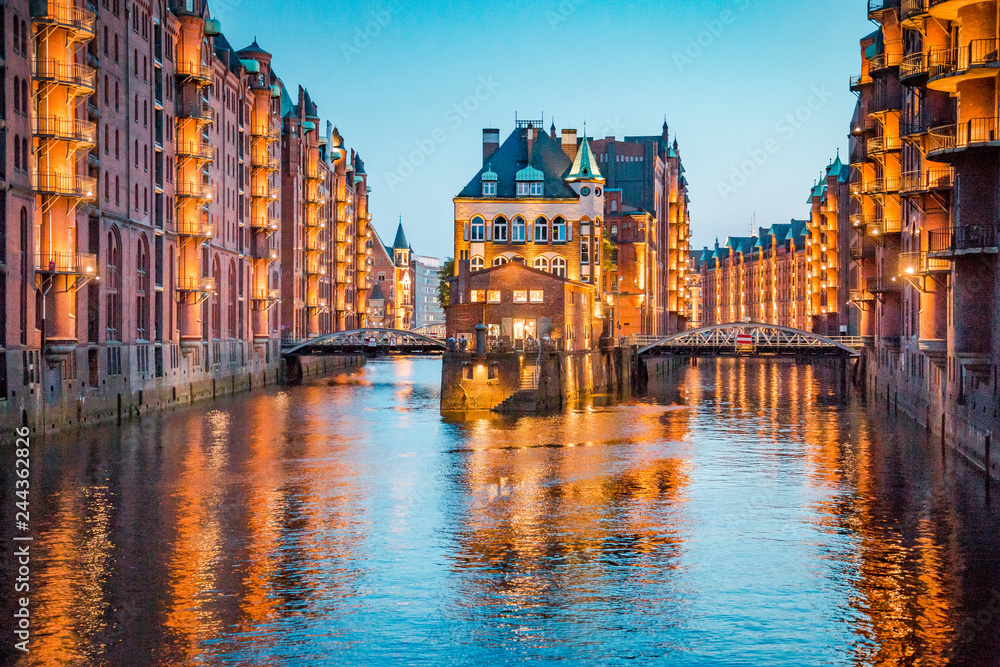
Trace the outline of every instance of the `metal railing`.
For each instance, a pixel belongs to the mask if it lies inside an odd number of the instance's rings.
[[[278,217],[267,215],[255,215],[251,217],[251,228],[257,230],[278,231],[280,221]]]
[[[50,59],[34,60],[33,66],[34,76],[37,80],[71,86],[88,95],[95,91],[96,73],[94,69],[86,65]]]
[[[866,282],[867,291],[873,294],[880,294],[900,292],[902,289],[902,285],[895,277],[883,276],[869,277]]]
[[[948,272],[951,268],[951,263],[945,260],[929,257],[926,252],[907,252],[905,253],[900,253],[898,267],[900,276],[904,276],[926,275],[932,273]]]
[[[276,171],[280,169],[280,158],[268,155],[261,156],[254,156],[251,161],[252,168],[258,168]]]
[[[901,182],[900,191],[905,193],[924,192],[935,190],[952,188],[954,184],[954,170],[950,168],[937,168],[924,171],[908,172],[903,175]]]
[[[36,272],[46,274],[87,275],[97,275],[97,258],[96,254],[62,252],[43,252],[36,254],[35,259]]]
[[[928,0],[902,0],[900,10],[901,17],[903,20],[926,14],[929,8]]]
[[[1000,118],[992,117],[985,117],[981,118],[974,118],[958,124],[941,126],[930,130],[931,141],[928,146],[928,154],[977,146],[1000,143]]]
[[[203,103],[192,103],[190,104],[179,104],[176,108],[176,114],[178,118],[193,119],[205,122],[211,123],[215,121],[216,115],[215,109],[210,105]]]
[[[868,146],[868,154],[870,155],[901,150],[901,140],[899,136],[877,136],[869,138],[867,142]]]
[[[253,127],[251,130],[251,137],[257,139],[263,139],[270,142],[279,141],[281,134],[281,130],[277,128],[265,127]]]
[[[851,289],[849,298],[852,303],[864,303],[874,301],[874,295],[866,289]]]
[[[35,119],[33,131],[36,136],[43,137],[50,137],[55,139],[93,145],[96,141],[96,124],[89,121],[51,116],[43,116]]]
[[[205,200],[213,200],[213,193],[211,185],[187,181],[178,181],[175,185],[175,197],[190,198]]]
[[[928,252],[946,254],[962,252],[993,250],[997,249],[997,236],[993,228],[982,226],[962,226],[928,231]]]
[[[32,3],[33,12],[32,21],[37,24],[45,24],[57,26],[75,31],[87,35],[91,38],[95,37],[96,13],[68,2],[58,2],[52,0],[42,3]]]
[[[177,236],[184,236],[198,238],[212,238],[214,234],[214,230],[213,225],[204,222],[185,220],[177,220],[176,230]]]
[[[276,301],[280,299],[280,289],[253,289],[251,298],[255,301]]]
[[[200,142],[178,142],[175,148],[176,155],[180,158],[188,158],[206,161],[214,161],[216,156],[216,147],[206,143]]]
[[[178,291],[185,292],[189,292],[210,293],[215,291],[216,286],[214,277],[181,276],[177,280],[176,286]]]
[[[995,65],[1000,63],[1000,39],[976,39],[961,47],[938,47],[929,51],[930,61],[929,72],[932,77],[960,74],[972,68]]]
[[[97,183],[95,178],[54,172],[34,172],[35,191],[40,194],[92,200],[96,198],[96,191]]]
[[[250,195],[252,199],[278,200],[279,196],[279,189],[268,186],[253,186],[250,191]]]
[[[902,62],[903,50],[903,44],[900,40],[896,42],[886,42],[884,45],[884,51],[868,59],[869,65],[869,72],[874,72],[899,66]]]
[[[211,65],[205,65],[200,63],[187,61],[178,60],[175,64],[175,73],[178,77],[192,79],[199,82],[211,84],[214,80],[214,71]]]

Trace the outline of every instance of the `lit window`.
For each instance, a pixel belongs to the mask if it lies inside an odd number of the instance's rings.
[[[545,218],[540,217],[535,221],[534,230],[534,241],[537,243],[548,243],[548,224]]]
[[[477,217],[472,219],[471,224],[471,231],[470,240],[474,242],[480,242],[485,240],[485,221],[481,218]]]
[[[531,182],[530,185],[529,192],[530,196],[543,196],[543,182],[537,181],[539,182]]]
[[[543,290],[530,290],[530,302],[539,304],[544,302],[544,294]]]
[[[581,264],[588,265],[590,264],[590,243],[588,238],[583,238],[581,242]]]
[[[484,181],[482,184],[482,192],[483,196],[496,196],[497,190],[497,183],[494,181]]]
[[[485,301],[486,296],[486,292],[483,290],[471,290],[471,303],[481,303]]]
[[[511,240],[516,243],[522,243],[525,241],[526,225],[524,219],[519,216],[512,219]]]
[[[513,302],[519,304],[523,304],[528,302],[528,290],[513,290]]]
[[[501,292],[498,290],[490,290],[488,293],[488,303],[497,304],[501,303]]]
[[[507,220],[503,217],[499,217],[494,220],[493,239],[497,243],[507,243]]]
[[[549,272],[549,260],[544,257],[539,257],[534,260],[534,268],[539,270]]]
[[[566,227],[566,221],[560,217],[556,217],[553,222],[553,228],[552,241],[558,243],[564,242],[567,240]]]
[[[553,258],[552,265],[552,273],[557,276],[562,277],[566,277],[567,271],[567,263],[565,259],[561,257]]]
[[[507,263],[509,261],[506,257],[501,255],[494,258],[493,262],[493,266],[501,266]]]
[[[470,267],[472,271],[482,271],[485,267],[485,262],[483,256],[476,256],[471,259]]]

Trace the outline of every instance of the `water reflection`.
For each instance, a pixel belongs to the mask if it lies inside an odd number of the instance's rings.
[[[872,421],[843,389],[843,369],[772,361],[706,361],[661,380],[647,400],[620,406],[585,405],[563,415],[520,419],[485,416],[443,422],[437,410],[440,363],[426,358],[374,362],[358,374],[294,389],[265,391],[39,445],[33,465],[33,649],[31,665],[364,664],[562,659],[613,664],[667,657],[671,664],[994,665],[1000,631],[998,515],[980,476],[903,421]],[[0,554],[0,576],[12,578],[9,530]],[[12,525],[10,496],[3,496],[4,526]],[[2,494],[14,486],[5,468]]]

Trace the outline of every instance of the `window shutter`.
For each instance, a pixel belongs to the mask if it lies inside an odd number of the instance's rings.
[[[570,221],[566,221],[566,238],[567,242],[571,242],[573,239],[573,223]]]
[[[493,225],[496,223],[491,222],[486,224],[485,235],[485,241],[492,241],[493,235]]]
[[[470,228],[469,223],[465,223],[464,228],[464,239],[465,241],[469,241],[470,235]]]
[[[525,234],[526,242],[532,242],[534,238],[534,224],[526,221],[525,224]]]

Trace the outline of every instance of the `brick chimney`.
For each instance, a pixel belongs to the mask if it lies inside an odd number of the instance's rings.
[[[527,163],[531,165],[534,145],[535,143],[538,130],[532,125],[525,129],[526,144],[527,150]]]
[[[562,132],[562,137],[561,146],[564,152],[571,160],[575,160],[575,158],[579,148],[577,141],[577,131],[574,129],[564,129]]]
[[[489,159],[496,151],[499,147],[500,143],[500,133],[499,129],[483,129],[483,163],[486,164]]]

